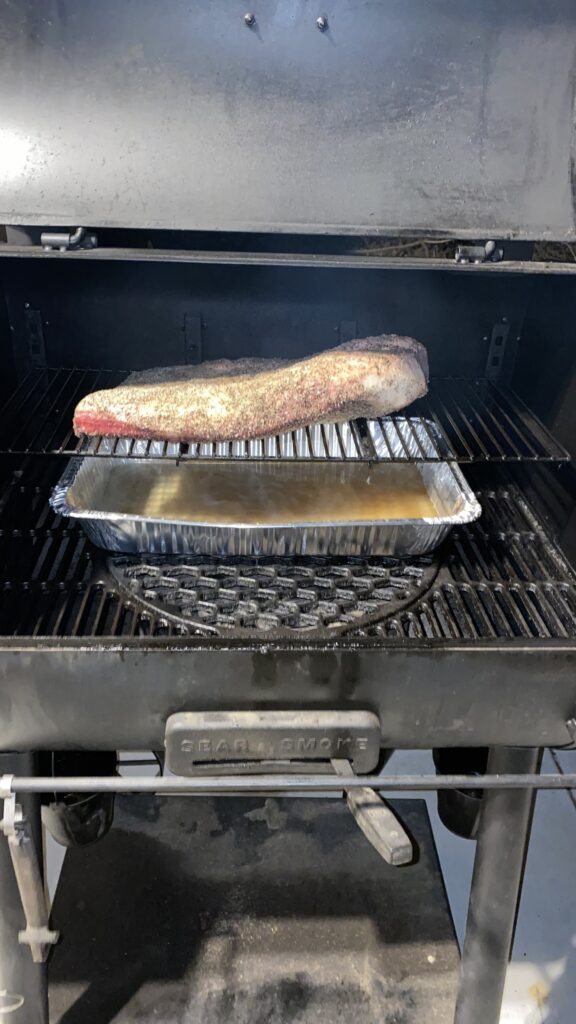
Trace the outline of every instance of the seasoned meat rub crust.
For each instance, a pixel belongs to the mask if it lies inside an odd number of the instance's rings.
[[[191,366],[159,368],[131,374],[121,386],[87,395],[77,406],[74,418],[74,429],[77,435],[109,435],[183,442],[239,440],[265,437],[321,422],[340,422],[355,418],[381,416],[405,407],[426,392],[428,375],[427,355],[424,346],[412,339],[390,335],[355,340],[300,360],[258,359],[223,360]]]

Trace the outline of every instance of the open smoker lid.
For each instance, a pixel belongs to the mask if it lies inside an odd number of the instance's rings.
[[[93,3],[59,0],[0,0],[0,223],[307,233],[424,233],[462,237],[575,238],[572,169],[576,4],[571,0],[247,0],[104,0]]]

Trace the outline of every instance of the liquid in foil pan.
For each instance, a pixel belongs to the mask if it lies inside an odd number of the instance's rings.
[[[71,459],[51,498],[51,506],[59,514],[79,520],[90,540],[99,547],[118,552],[155,554],[272,557],[300,555],[349,556],[415,556],[430,552],[442,542],[452,526],[472,521],[481,515],[481,508],[458,466],[451,463],[406,462],[393,464],[384,460],[374,464],[375,471],[386,471],[386,464],[397,472],[417,472],[438,514],[426,517],[357,522],[316,522],[256,525],[238,523],[214,524],[168,520],[159,516],[143,516],[117,511],[110,507],[110,484],[113,465],[115,494],[125,475],[126,487],[134,487],[135,474],[153,474],[161,478],[164,468],[173,475],[174,462],[168,459],[104,458],[86,456]],[[337,467],[343,463],[311,460],[289,466],[291,480],[299,472],[308,479],[326,471],[326,465]],[[287,464],[282,459],[266,465],[266,472],[283,476]],[[186,472],[192,472],[199,463],[195,460],[179,467]],[[432,423],[422,429],[423,440],[434,428]],[[218,464],[208,460],[201,464],[218,470]],[[324,429],[329,434],[331,427],[327,424]]]

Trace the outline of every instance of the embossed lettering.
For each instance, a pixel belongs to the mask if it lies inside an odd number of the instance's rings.
[[[350,733],[336,732],[330,735],[304,733],[299,735],[295,733],[284,735],[236,735],[226,732],[210,736],[186,736],[177,740],[180,752],[193,760],[227,759],[236,757],[245,758],[303,757],[311,759],[317,757],[327,758],[338,755],[349,756],[370,750],[372,737],[365,734],[358,736]]]
[[[345,751],[349,750],[352,743],[352,738],[344,736],[338,736],[336,743],[336,747],[338,752],[344,749]]]
[[[298,752],[303,754],[310,753],[314,753],[316,749],[316,741],[315,737],[300,737],[297,742],[297,746]]]

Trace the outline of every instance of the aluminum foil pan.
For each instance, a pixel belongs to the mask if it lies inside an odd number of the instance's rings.
[[[98,546],[116,552],[178,555],[261,556],[283,557],[296,555],[333,556],[415,556],[430,552],[440,544],[452,526],[469,522],[479,517],[481,508],[458,467],[450,463],[395,464],[395,472],[416,469],[437,512],[433,517],[356,522],[295,522],[253,525],[239,522],[220,524],[165,518],[161,515],[138,515],[134,513],[134,488],[148,486],[152,480],[161,493],[169,472],[194,473],[198,466],[209,465],[217,472],[220,467],[214,463],[190,462],[177,466],[162,459],[108,458],[89,457],[72,459],[51,497],[51,506],[59,514],[79,520],[90,540]],[[282,476],[286,464],[261,463],[266,470]],[[306,464],[291,464],[290,473],[304,472]],[[307,474],[316,472],[318,464],[307,464]],[[334,463],[334,471],[345,472],[345,465]],[[384,471],[387,465],[379,463],[374,470]],[[132,496],[130,501],[123,500],[123,494]],[[128,504],[130,512],[122,511]]]

